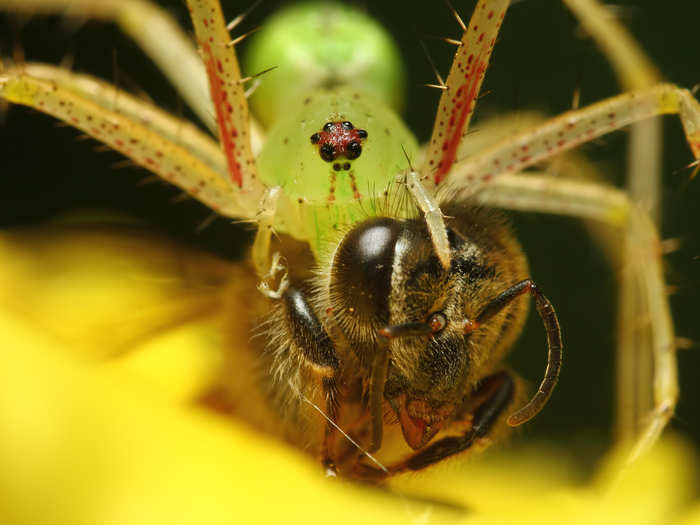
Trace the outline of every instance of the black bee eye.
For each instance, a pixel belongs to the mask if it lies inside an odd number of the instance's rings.
[[[353,141],[347,145],[347,150],[346,155],[348,159],[355,159],[359,157],[362,151],[362,148],[359,142]]]
[[[438,333],[444,329],[447,324],[447,319],[445,315],[440,312],[435,312],[428,318],[427,322],[430,326],[432,333],[434,334]]]
[[[336,154],[335,153],[335,148],[331,144],[325,143],[320,148],[320,154],[323,160],[328,162],[332,162],[335,158]]]
[[[352,130],[354,127],[352,123],[348,121],[345,121],[341,124],[344,129],[348,131]]]
[[[368,134],[366,130],[362,129],[358,129],[357,132],[357,136],[362,139],[363,139],[367,138]]]
[[[328,132],[334,131],[333,130],[334,126],[333,123],[329,122],[328,122],[322,127],[323,131]]]
[[[314,133],[310,138],[312,144],[317,144],[320,140],[320,134],[318,133]]]

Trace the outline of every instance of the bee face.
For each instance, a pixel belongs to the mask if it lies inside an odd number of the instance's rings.
[[[381,331],[386,327],[404,327],[402,335],[388,339],[389,362],[384,396],[400,422],[407,443],[415,449],[424,446],[449,420],[481,378],[493,371],[520,330],[527,308],[526,300],[516,300],[478,330],[471,330],[472,322],[488,302],[505,288],[526,277],[527,269],[522,252],[512,237],[506,224],[496,216],[473,210],[455,209],[448,233],[452,252],[451,266],[446,269],[440,263],[423,220],[371,219],[357,226],[342,241],[332,262],[329,298],[335,321],[361,362],[367,368],[386,341]]]

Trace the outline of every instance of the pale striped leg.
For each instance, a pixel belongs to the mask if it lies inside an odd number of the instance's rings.
[[[202,62],[191,39],[180,27],[167,11],[150,2],[137,0],[0,0],[0,11],[21,12],[32,14],[60,15],[73,16],[114,22],[142,48],[177,89],[181,96],[207,126],[212,130],[216,129],[212,104],[208,96],[207,80]]]
[[[623,88],[628,90],[648,88],[661,81],[661,76],[639,45],[609,9],[596,0],[564,0],[565,4],[570,8],[610,62]],[[634,351],[639,347],[636,329],[619,327],[620,338],[618,342],[616,433],[621,442],[632,439],[641,431],[640,418],[652,408],[652,396],[645,390],[636,387],[641,384],[649,384],[653,366],[651,354]],[[662,136],[661,118],[655,117],[631,126],[628,140],[627,191],[630,199],[646,212],[657,228],[661,214],[660,186],[661,182]],[[640,316],[636,309],[641,300],[636,292],[637,287],[626,272],[621,277],[619,300],[619,323],[631,324]]]
[[[584,108],[567,112],[529,130],[495,144],[480,153],[455,164],[447,179],[456,189],[458,196],[463,197],[475,192],[479,187],[489,183],[506,174],[517,173],[529,167],[603,135],[657,115],[678,114],[684,128],[689,145],[696,159],[700,158],[700,106],[689,91],[670,84],[660,84],[650,88],[629,92],[591,105]]]
[[[204,135],[147,103],[133,98],[113,87],[106,88],[116,97],[110,104],[111,108],[102,106],[93,101],[96,97],[81,92],[59,74],[54,80],[50,74],[42,78],[31,77],[19,67],[0,74],[0,97],[13,103],[27,105],[63,121],[95,138],[167,181],[181,188],[216,212],[231,217],[254,218],[257,202],[250,202],[241,191],[229,181],[227,175],[216,170],[221,160],[215,145]],[[131,106],[134,114],[122,113],[119,104],[120,100]],[[153,121],[144,121],[143,116],[153,116]],[[182,133],[178,134],[177,128],[182,125]],[[183,139],[192,140],[193,147]],[[140,111],[142,118],[135,118]],[[83,75],[82,80],[91,80]]]

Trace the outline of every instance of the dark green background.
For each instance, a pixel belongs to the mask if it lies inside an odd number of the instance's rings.
[[[178,191],[163,184],[137,185],[147,175],[142,169],[114,169],[110,166],[121,159],[116,153],[95,153],[93,141],[78,141],[74,129],[56,127],[54,120],[24,108],[11,108],[0,123],[0,226],[38,223],[73,209],[106,209],[134,215],[169,235],[230,257],[240,256],[250,233],[222,218],[199,234],[195,227],[210,214],[205,207],[192,200],[173,204]],[[616,279],[599,250],[576,220],[533,214],[513,216],[516,228],[531,260],[532,275],[558,308],[565,339],[565,363],[559,386],[545,411],[521,431],[525,437],[547,440],[564,449],[596,455],[611,435],[613,398],[614,328]],[[483,88],[490,93],[481,99],[476,114],[534,109],[556,115],[570,107],[573,91],[580,88],[582,105],[620,92],[613,74],[590,40],[582,36],[575,20],[557,0],[523,0],[509,10]],[[0,49],[6,57],[16,45],[22,47],[28,59],[57,63],[69,54],[74,56],[75,69],[114,79],[113,55],[118,65],[120,86],[142,88],[162,107],[189,115],[163,77],[129,40],[111,25],[92,22],[79,26],[54,17],[33,19],[0,17]],[[690,182],[687,166],[692,160],[677,118],[669,117],[664,120],[665,150],[663,169],[663,238],[676,237],[682,241],[680,250],[666,258],[668,280],[675,289],[672,302],[678,335],[700,341],[698,306],[700,295],[700,180]],[[428,35],[459,37],[459,28],[442,2],[383,1],[360,4],[386,25],[399,44],[409,71],[406,120],[422,142],[428,138],[439,93],[420,86],[434,79],[418,40]],[[621,17],[665,76],[685,88],[700,83],[700,55],[697,42],[700,3],[689,0],[666,2],[616,1]],[[696,378],[700,365],[698,349],[680,352],[681,399],[673,427],[700,445],[700,386]],[[544,336],[540,322],[533,315],[510,363],[534,383],[539,380],[544,363]],[[612,181],[621,182],[624,172],[625,133],[617,133],[583,149]],[[442,72],[446,73],[453,50],[449,45],[428,38],[429,51]],[[267,0],[251,16],[243,28],[253,28],[282,4]],[[248,2],[230,1],[223,5],[230,18],[248,6]],[[180,2],[162,2],[187,25],[186,11]],[[455,2],[466,20],[475,2]]]

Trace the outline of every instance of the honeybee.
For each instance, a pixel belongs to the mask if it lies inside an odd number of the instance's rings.
[[[553,307],[529,278],[526,260],[506,221],[498,215],[459,203],[445,209],[450,217],[448,233],[452,254],[452,265],[446,270],[439,262],[423,219],[369,218],[350,229],[310,280],[292,278],[263,330],[262,347],[270,394],[279,409],[278,417],[290,424],[292,439],[300,445],[317,447],[328,469],[338,469],[347,475],[377,478],[409,470],[419,470],[465,450],[484,437],[526,395],[523,387],[501,363],[521,329],[528,310],[528,294],[532,296],[547,329],[549,355],[546,376],[533,400],[508,418],[508,424],[519,425],[534,416],[549,396],[558,378],[562,348],[559,326]],[[413,450],[405,458],[390,464],[367,464],[361,452],[400,450],[401,440]]]

